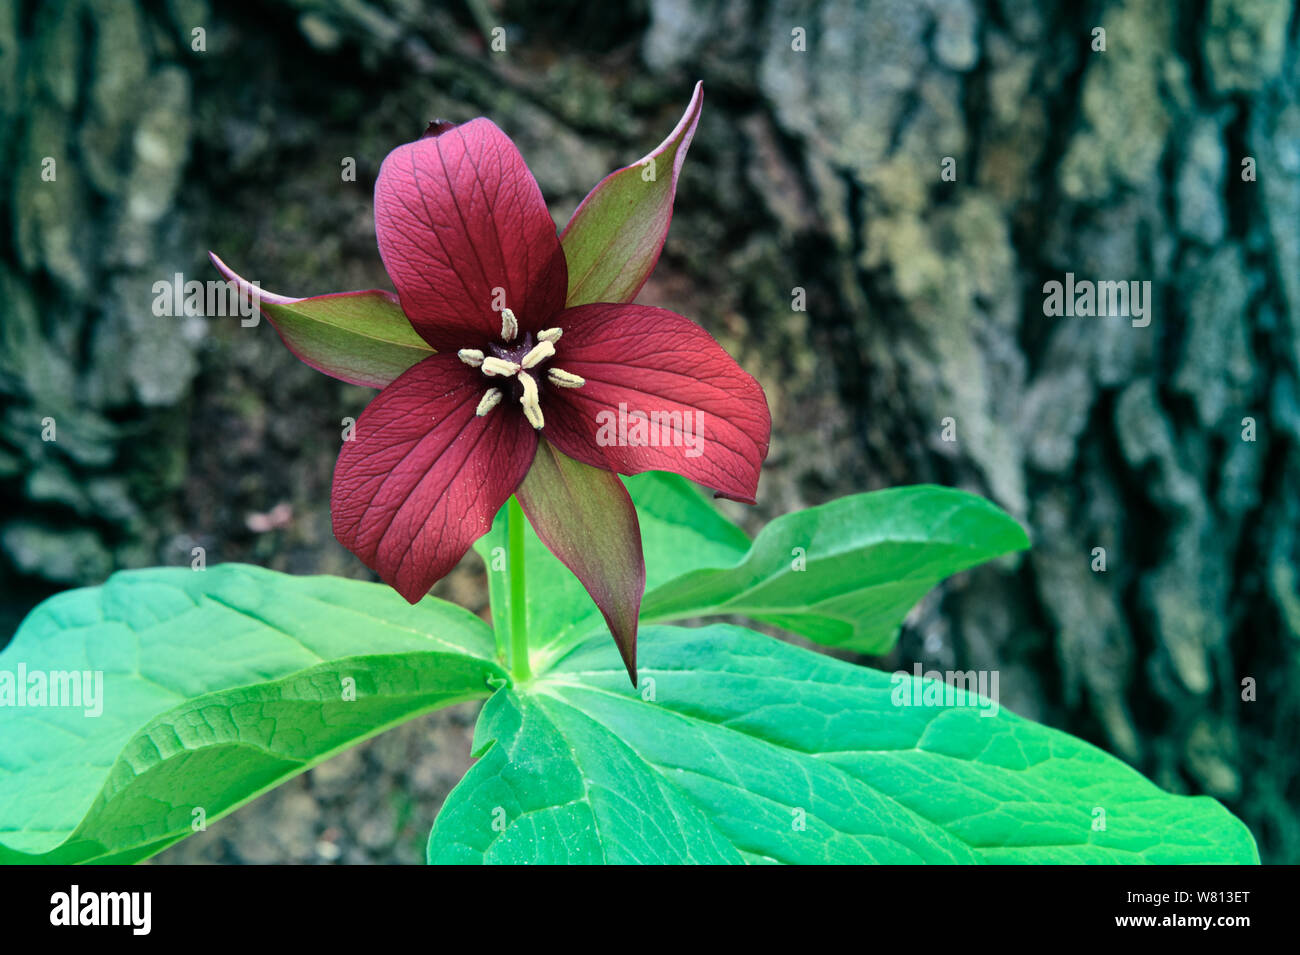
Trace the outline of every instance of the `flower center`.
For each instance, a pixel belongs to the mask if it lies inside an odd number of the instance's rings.
[[[486,378],[504,379],[502,386],[507,387],[515,394],[528,421],[536,430],[545,427],[537,377],[556,352],[556,345],[563,332],[557,327],[542,330],[535,336],[526,332],[520,340],[517,320],[511,309],[503,308],[502,313],[501,344],[489,343],[489,355],[478,349],[461,349],[457,356],[466,364],[479,369]],[[557,387],[581,388],[586,380],[554,366],[545,368],[546,382]],[[503,387],[488,387],[476,409],[477,416],[485,416],[500,404],[504,396]]]

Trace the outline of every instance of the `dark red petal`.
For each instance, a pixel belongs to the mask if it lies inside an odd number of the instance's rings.
[[[458,562],[474,541],[489,529],[494,516],[526,475],[536,449],[537,435],[513,403],[505,402],[481,418],[475,412],[485,388],[484,380],[452,355],[434,355],[408,369],[372,401],[357,421],[353,438],[345,442],[335,468],[331,504],[335,537],[413,604]]]
[[[543,328],[564,304],[567,288],[567,268],[556,230],[536,181],[512,141],[491,121],[480,118],[394,149],[383,162],[375,187],[375,222],[380,253],[411,324],[438,351],[481,346],[486,339],[498,337],[501,329],[500,307],[510,307],[524,331]],[[493,292],[504,289],[504,302]]]
[[[632,502],[620,479],[611,472],[574,461],[542,439],[529,472],[516,493],[522,507],[544,545],[578,577],[605,618],[627,669],[634,688],[637,684],[636,667],[637,620],[646,577],[638,519]]]
[[[651,470],[672,471],[734,499],[753,504],[761,465],[767,453],[770,436],[770,415],[763,390],[706,331],[688,319],[664,309],[636,305],[592,304],[564,311],[555,321],[563,330],[553,365],[587,380],[577,390],[549,386],[542,401],[546,424],[544,436],[566,454],[588,464],[629,475]],[[659,446],[629,446],[621,437],[637,438],[636,412],[658,425]],[[620,425],[620,404],[624,405],[626,428]]]

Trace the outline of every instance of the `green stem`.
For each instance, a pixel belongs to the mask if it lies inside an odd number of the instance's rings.
[[[508,565],[510,597],[512,668],[516,683],[530,679],[531,671],[528,653],[526,622],[526,595],[524,539],[524,515],[517,498],[512,496],[507,505]]]

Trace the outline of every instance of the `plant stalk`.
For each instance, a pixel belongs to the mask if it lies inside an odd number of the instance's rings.
[[[526,589],[524,543],[524,514],[516,497],[512,496],[507,505],[508,567],[510,594],[510,603],[512,662],[512,672],[517,683],[531,678],[526,625]]]

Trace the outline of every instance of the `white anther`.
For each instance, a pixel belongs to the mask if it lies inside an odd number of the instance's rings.
[[[540,430],[544,427],[544,418],[539,402],[539,396],[537,384],[530,374],[521,371],[517,376],[523,387],[520,403],[526,418],[533,427]]]
[[[478,367],[482,365],[484,361],[484,352],[474,349],[460,349],[457,354],[460,360],[471,367]]]
[[[490,356],[483,359],[481,366],[482,373],[489,376],[511,377],[520,371],[520,367],[517,363],[501,359],[494,356]]]
[[[481,417],[486,415],[492,410],[501,402],[503,395],[502,391],[497,388],[491,388],[485,392],[476,409],[476,415]]]
[[[586,383],[584,378],[555,367],[550,367],[547,372],[547,378],[550,383],[560,387],[569,388],[580,388]]]
[[[514,340],[518,333],[518,324],[515,316],[512,310],[508,307],[502,309],[501,313],[502,319],[502,327],[501,336],[504,341],[509,342]]]
[[[520,363],[523,369],[529,369],[554,355],[556,351],[554,344],[550,341],[541,341],[524,355]]]
[[[541,331],[537,333],[537,337],[538,341],[549,342],[553,343],[559,340],[562,334],[562,329],[558,327],[553,327]]]

